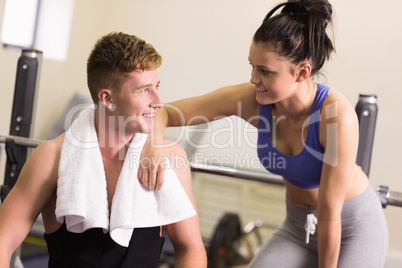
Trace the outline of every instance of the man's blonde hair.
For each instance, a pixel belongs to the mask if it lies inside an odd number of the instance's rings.
[[[87,63],[87,83],[92,98],[95,104],[98,104],[98,92],[102,89],[112,89],[118,91],[126,80],[127,74],[138,68],[145,70],[153,70],[159,67],[162,62],[162,58],[151,44],[146,43],[145,41],[135,36],[119,32],[120,33],[113,32],[100,38],[96,43],[90,54]]]

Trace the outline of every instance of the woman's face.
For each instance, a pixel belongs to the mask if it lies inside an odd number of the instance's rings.
[[[259,104],[270,104],[278,102],[289,97],[295,92],[297,85],[295,72],[291,71],[294,66],[288,61],[278,55],[275,51],[265,44],[252,42],[249,54],[249,59],[252,69],[250,82],[256,86],[256,98]]]

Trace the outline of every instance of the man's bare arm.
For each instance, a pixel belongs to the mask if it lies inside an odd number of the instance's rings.
[[[198,214],[195,216],[167,226],[167,230],[170,238],[174,246],[175,252],[175,267],[182,267],[203,268],[207,267],[207,260],[205,248],[201,237]],[[170,141],[171,146],[165,150],[168,152],[170,164],[174,169],[182,185],[194,208],[196,209],[196,206],[192,190],[191,172],[188,163],[187,157],[182,147],[177,144],[172,144]]]
[[[48,141],[36,148],[25,164],[15,185],[6,198],[0,208],[0,268],[8,268],[11,256],[16,249],[22,243],[39,214],[56,190],[58,160],[59,156],[56,142],[52,141]]]

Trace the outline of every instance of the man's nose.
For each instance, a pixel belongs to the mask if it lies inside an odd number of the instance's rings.
[[[150,105],[151,107],[156,109],[161,108],[163,107],[163,103],[158,93],[156,92],[155,92],[153,97],[152,104]]]

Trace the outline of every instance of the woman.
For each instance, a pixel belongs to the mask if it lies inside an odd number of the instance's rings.
[[[383,267],[388,247],[388,232],[381,205],[364,172],[355,163],[359,138],[357,117],[353,108],[339,92],[326,86],[313,82],[312,78],[317,74],[335,48],[326,33],[326,26],[331,23],[332,8],[329,2],[324,0],[301,0],[281,3],[270,11],[255,34],[249,52],[249,59],[252,69],[250,83],[225,87],[202,96],[170,103],[178,109],[164,108],[158,116],[159,125],[178,126],[189,122],[193,125],[206,122],[194,118],[206,117],[209,121],[224,116],[237,115],[238,103],[241,103],[241,117],[258,128],[258,155],[262,164],[271,172],[283,176],[286,189],[287,216],[284,222],[251,262],[250,267]],[[274,153],[284,159],[283,165],[274,167],[267,165],[267,158]],[[146,185],[151,182],[144,176],[141,181]],[[307,220],[309,229],[304,229]],[[314,234],[315,222],[318,228]]]

